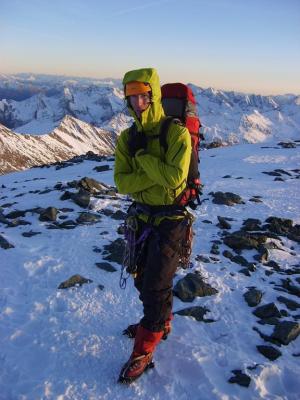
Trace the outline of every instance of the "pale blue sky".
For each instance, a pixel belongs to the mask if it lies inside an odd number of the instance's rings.
[[[0,0],[0,73],[32,72],[104,78],[108,77],[121,78],[127,70],[149,66],[156,67],[163,82],[172,81],[191,82],[203,87],[211,86],[215,88],[265,94],[293,93],[300,94],[300,0],[132,0]]]

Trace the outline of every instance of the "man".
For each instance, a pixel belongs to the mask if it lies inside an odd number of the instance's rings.
[[[132,355],[122,369],[119,381],[129,383],[137,378],[152,365],[153,352],[160,340],[170,332],[172,315],[172,292],[173,278],[178,265],[180,254],[180,245],[185,238],[187,227],[187,212],[184,207],[176,204],[180,195],[185,190],[191,155],[191,139],[188,130],[180,124],[172,122],[167,132],[167,152],[160,146],[159,133],[165,117],[161,102],[161,93],[159,80],[156,70],[151,67],[127,72],[123,78],[124,90],[128,108],[135,121],[135,129],[128,129],[122,132],[117,142],[114,177],[119,193],[128,194],[135,200],[128,213],[136,217],[137,225],[135,247],[135,259],[134,282],[143,303],[144,315],[138,324],[131,325],[123,332],[130,337],[135,337]]]

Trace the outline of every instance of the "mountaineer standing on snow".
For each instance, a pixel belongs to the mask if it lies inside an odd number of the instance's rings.
[[[128,211],[128,217],[126,221],[127,237],[127,271],[133,275],[135,286],[138,290],[143,304],[144,314],[139,323],[129,326],[123,333],[135,339],[132,353],[128,361],[122,368],[119,381],[129,383],[136,379],[146,370],[153,365],[152,361],[154,350],[162,338],[166,338],[171,329],[172,309],[172,294],[173,278],[179,263],[181,248],[190,224],[190,215],[184,206],[178,205],[180,197],[186,187],[191,155],[191,140],[189,132],[179,121],[172,121],[167,131],[167,152],[161,147],[159,139],[162,123],[166,120],[161,101],[161,92],[159,78],[155,69],[147,68],[127,72],[123,78],[124,90],[128,108],[135,121],[134,125],[121,133],[117,143],[114,176],[115,182],[119,193],[130,195],[134,201]]]

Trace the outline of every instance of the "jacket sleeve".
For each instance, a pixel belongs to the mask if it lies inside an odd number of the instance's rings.
[[[155,183],[146,173],[142,168],[136,169],[133,168],[132,159],[128,153],[127,136],[128,136],[126,131],[123,131],[120,136],[117,143],[115,155],[114,180],[119,193],[124,194],[131,194],[142,191],[150,187],[155,185]]]
[[[191,155],[191,139],[188,130],[184,127],[173,124],[171,129],[168,134],[169,139],[168,142],[168,149],[164,161],[163,161],[156,157],[141,151],[137,152],[136,157],[138,163],[145,172],[149,178],[157,184],[170,189],[175,189],[181,185],[183,181],[187,179]]]

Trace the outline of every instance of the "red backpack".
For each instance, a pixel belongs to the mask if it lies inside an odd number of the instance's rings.
[[[174,120],[179,119],[189,131],[191,137],[192,147],[192,152],[188,175],[186,188],[176,201],[177,205],[187,205],[194,209],[200,204],[201,185],[199,167],[199,153],[200,139],[204,138],[199,132],[201,125],[200,119],[198,115],[196,101],[192,91],[188,86],[181,83],[169,83],[161,86],[162,96],[162,104],[167,118],[162,124],[160,135],[160,142],[166,153],[167,150],[167,142],[166,138],[169,126],[173,119]]]

